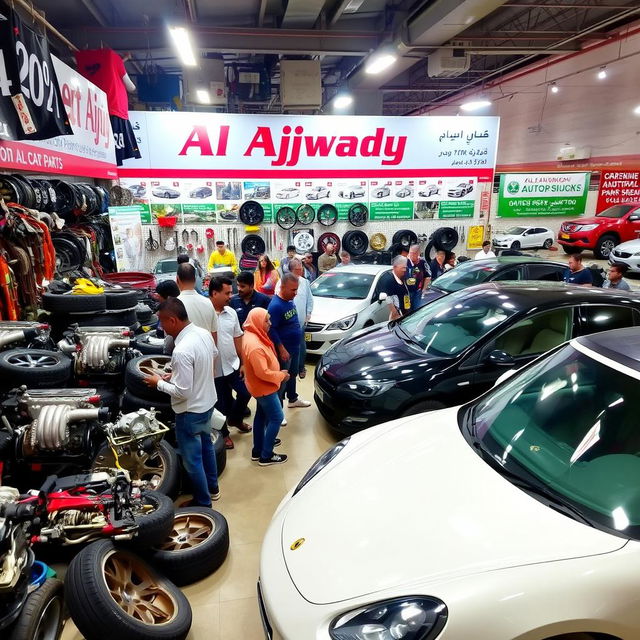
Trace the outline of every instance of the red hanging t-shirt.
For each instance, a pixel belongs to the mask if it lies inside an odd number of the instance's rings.
[[[76,61],[78,68],[78,72],[105,92],[107,96],[109,112],[112,115],[128,120],[128,100],[123,78],[127,73],[121,57],[111,49],[98,49],[94,50],[81,50],[76,52]]]

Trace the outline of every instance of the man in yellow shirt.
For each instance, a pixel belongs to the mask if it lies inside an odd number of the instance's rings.
[[[223,267],[228,267],[234,274],[238,274],[238,267],[236,257],[231,251],[226,248],[224,241],[218,240],[216,244],[217,249],[211,253],[208,264],[208,271],[211,272],[214,268]]]

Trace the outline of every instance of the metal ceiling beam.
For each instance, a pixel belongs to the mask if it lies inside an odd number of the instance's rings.
[[[328,23],[331,27],[340,19],[351,0],[338,0],[333,9],[329,12]]]
[[[326,0],[288,0],[286,4],[285,14],[284,14],[281,25],[287,28],[291,27],[296,28],[308,28],[314,25],[324,6]]]
[[[266,12],[268,0],[259,0],[259,5],[257,21],[257,26],[262,27],[264,23],[264,20]]]

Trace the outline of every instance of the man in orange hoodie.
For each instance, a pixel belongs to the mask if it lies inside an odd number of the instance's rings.
[[[249,313],[244,326],[244,335],[242,343],[243,361],[245,369],[245,384],[252,396],[256,399],[257,405],[253,425],[253,438],[252,461],[258,461],[260,466],[267,466],[286,462],[287,458],[286,454],[274,454],[273,448],[279,444],[277,437],[284,415],[278,392],[282,383],[289,379],[289,372],[281,370],[273,343],[269,337],[270,319],[267,310],[260,308],[254,308]]]

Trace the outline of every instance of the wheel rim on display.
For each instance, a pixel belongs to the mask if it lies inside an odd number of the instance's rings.
[[[298,207],[296,211],[296,215],[297,221],[301,224],[307,225],[312,223],[315,218],[315,211],[311,205],[303,204]]]
[[[7,362],[17,367],[25,369],[48,368],[54,367],[59,363],[58,359],[52,356],[46,355],[33,356],[27,352],[10,356],[7,360]]]
[[[333,244],[335,247],[335,253],[338,254],[341,248],[341,242],[339,237],[334,233],[328,232],[321,235],[318,240],[318,249],[320,252],[324,252],[328,244]]]
[[[105,559],[102,567],[104,580],[111,597],[118,606],[130,617],[147,625],[164,625],[174,620],[178,611],[178,605],[170,593],[159,585],[142,560],[130,554],[115,550],[108,554]]]
[[[392,240],[393,244],[400,243],[404,248],[409,248],[413,244],[417,243],[417,235],[413,231],[409,230],[402,230],[395,233]]]
[[[353,231],[349,237],[348,242],[343,242],[343,247],[345,247],[348,252],[356,256],[360,256],[366,252],[368,245],[368,238],[364,232],[357,232]]]
[[[293,243],[298,253],[303,254],[308,252],[312,250],[314,242],[313,237],[310,233],[306,232],[302,232],[297,234],[293,240]]]
[[[374,233],[370,239],[370,244],[371,248],[377,251],[382,251],[386,247],[387,241],[386,237],[381,233]]]
[[[276,221],[279,226],[284,229],[291,229],[296,223],[296,213],[293,207],[285,206],[278,209],[276,213]]]
[[[120,466],[128,471],[132,480],[142,481],[147,482],[147,489],[155,490],[161,485],[166,473],[166,467],[160,449],[149,453],[136,451],[124,453],[118,456],[118,462]],[[94,468],[116,468],[116,462],[114,454],[110,447],[106,447],[96,458],[93,465]]]
[[[13,202],[20,205],[20,194],[18,193],[18,189],[16,185],[10,178],[4,176],[0,178],[0,197],[7,202]]]
[[[158,358],[150,357],[140,361],[135,365],[142,374],[149,375],[162,375],[167,373],[165,366],[170,361],[170,357],[165,357],[164,363]]]
[[[264,219],[264,210],[262,205],[255,201],[249,200],[242,204],[239,210],[239,216],[241,221],[246,225],[259,225]]]
[[[244,253],[254,256],[258,256],[264,254],[266,249],[266,246],[263,238],[257,235],[248,235],[243,239],[241,248]]]
[[[45,608],[41,613],[35,630],[32,636],[33,640],[58,640],[58,635],[62,613],[62,603],[60,597],[53,597],[47,604]]]
[[[354,226],[358,227],[363,226],[367,222],[368,216],[368,210],[365,205],[360,203],[356,203],[349,208],[348,215],[349,222]]]
[[[216,532],[216,524],[214,519],[202,513],[190,513],[186,512],[176,514],[174,521],[172,530],[165,542],[154,548],[159,550],[177,552],[191,549],[200,545],[207,541]]]
[[[324,226],[329,226],[334,225],[338,218],[338,212],[335,206],[330,204],[324,204],[319,207],[317,214],[317,218],[319,223]]]

